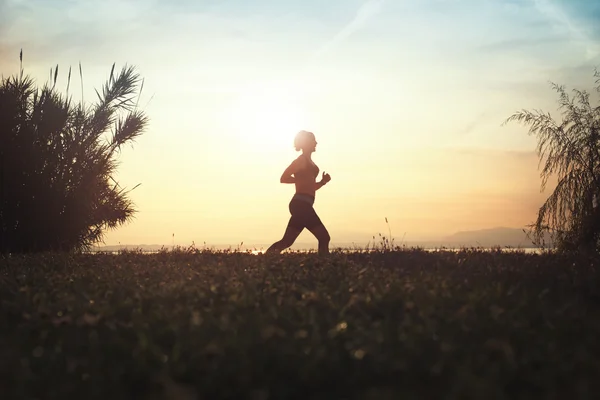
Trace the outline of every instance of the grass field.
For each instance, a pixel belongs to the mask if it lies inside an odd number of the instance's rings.
[[[180,251],[145,254],[141,253],[15,256],[0,259],[2,309],[0,319],[0,383],[4,399],[301,399],[572,399],[595,398],[599,395],[600,359],[600,258],[468,250],[456,252],[429,252],[412,249],[399,251],[335,253],[325,259],[313,254],[285,254],[273,257],[236,252]]]

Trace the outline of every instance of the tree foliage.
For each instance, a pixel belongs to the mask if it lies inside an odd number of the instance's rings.
[[[529,134],[537,137],[538,143],[537,148],[541,169],[541,190],[545,189],[549,178],[556,178],[557,185],[539,210],[536,221],[529,227],[534,239],[539,243],[543,240],[545,234],[549,232],[560,250],[593,249],[597,247],[600,239],[600,104],[594,107],[590,98],[590,93],[584,90],[573,89],[570,97],[564,86],[551,83],[552,88],[558,93],[562,121],[556,122],[550,114],[539,110],[522,110],[515,113],[505,120],[503,124],[515,121],[529,126]],[[600,73],[597,69],[594,74],[596,92],[600,93]]]
[[[31,77],[23,73],[21,52],[21,72],[0,81],[0,250],[11,252],[29,252],[84,249],[102,240],[105,230],[120,226],[131,219],[135,210],[126,190],[120,187],[114,176],[118,164],[116,158],[122,146],[134,140],[144,132],[149,119],[136,106],[144,83],[132,66],[126,66],[116,73],[114,63],[109,77],[99,93],[96,89],[97,101],[88,107],[83,100],[83,84],[81,102],[74,103],[69,93],[72,72],[69,68],[66,95],[61,94],[56,88],[58,65],[51,73],[51,79],[39,88]],[[82,83],[83,77],[80,63],[79,70]]]

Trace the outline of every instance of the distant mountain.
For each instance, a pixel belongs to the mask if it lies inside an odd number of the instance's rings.
[[[442,239],[446,246],[487,247],[499,246],[504,247],[534,247],[534,245],[522,228],[497,227],[487,229],[467,231],[461,231],[446,237]],[[550,238],[546,236],[546,243],[551,244]]]

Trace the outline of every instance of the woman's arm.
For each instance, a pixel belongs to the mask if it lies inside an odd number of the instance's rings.
[[[295,174],[299,169],[299,159],[296,159],[286,168],[282,175],[280,179],[280,183],[295,183],[295,177],[292,175]]]

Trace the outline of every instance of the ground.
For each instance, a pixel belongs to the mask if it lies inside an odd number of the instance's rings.
[[[599,390],[600,362],[600,277],[597,257],[472,250],[431,252],[415,249],[368,252],[336,252],[325,258],[312,254],[293,253],[272,257],[236,252],[181,250],[148,254],[129,252],[118,254],[54,254],[0,257],[0,384],[7,399],[241,399],[470,399],[595,398]]]

